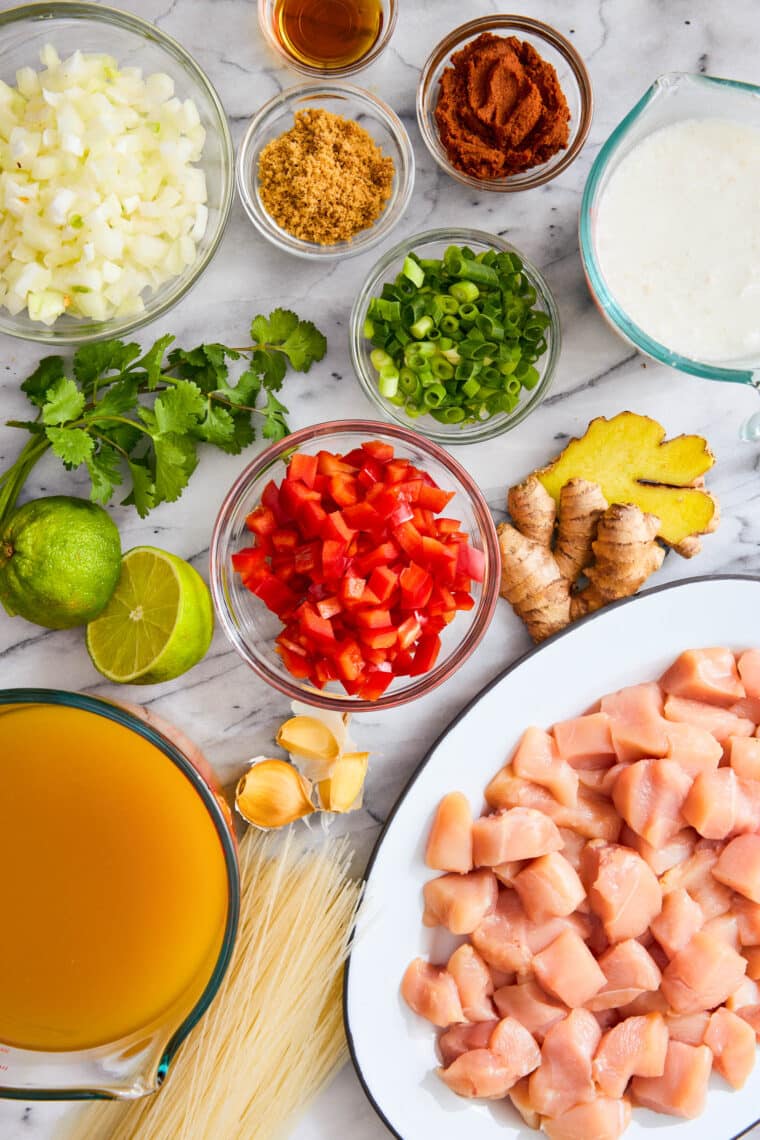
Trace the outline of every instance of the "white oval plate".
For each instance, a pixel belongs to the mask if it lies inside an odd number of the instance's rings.
[[[435,1029],[408,1009],[398,991],[405,968],[416,955],[443,962],[455,942],[422,926],[422,887],[431,875],[423,860],[426,835],[438,801],[447,791],[460,790],[467,795],[476,814],[482,810],[484,786],[504,763],[528,724],[547,725],[582,712],[603,694],[632,683],[656,678],[682,649],[725,644],[736,649],[760,645],[760,580],[737,575],[695,579],[654,589],[594,614],[526,655],[486,689],[442,734],[401,796],[377,844],[367,872],[367,887],[345,980],[345,1020],[353,1062],[369,1099],[389,1130],[402,1140],[532,1140],[541,1135],[526,1127],[508,1102],[485,1103],[460,1099],[436,1077]],[[677,1140],[730,1140],[752,1126],[760,1116],[760,1064],[742,1091],[736,1092],[714,1074],[705,1112],[695,1121],[687,1122],[636,1108],[624,1140]]]

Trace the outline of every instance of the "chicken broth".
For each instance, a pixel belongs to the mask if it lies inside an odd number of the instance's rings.
[[[59,1051],[81,1049],[112,1042],[162,1021],[179,1023],[197,1002],[213,971],[223,939],[228,907],[228,883],[221,841],[203,800],[183,772],[150,742],[109,718],[62,705],[10,706],[0,712],[0,907],[4,933],[0,943],[0,1043],[30,1050]]]

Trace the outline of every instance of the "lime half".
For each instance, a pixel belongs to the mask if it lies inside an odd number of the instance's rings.
[[[183,559],[154,547],[135,547],[123,555],[119,582],[103,612],[87,626],[86,641],[94,666],[109,680],[120,683],[145,684],[164,682],[180,676],[199,662],[208,650],[213,632],[213,610],[209,589],[196,571]]]

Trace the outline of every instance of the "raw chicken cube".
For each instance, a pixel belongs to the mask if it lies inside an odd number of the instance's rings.
[[[737,987],[730,995],[725,1004],[728,1009],[735,1012],[744,1007],[760,1003],[760,987],[756,981],[745,976]]]
[[[438,806],[428,838],[425,856],[426,865],[433,869],[449,872],[466,873],[473,869],[472,846],[472,814],[468,799],[460,792],[452,792],[443,797]]]
[[[639,936],[645,932],[653,919],[661,911],[662,899],[660,885],[653,871],[638,854],[624,846],[604,844],[596,841],[587,845],[582,864],[582,874],[592,909],[602,921],[608,940],[612,943]]]
[[[512,767],[516,776],[533,782],[547,788],[559,803],[572,807],[577,803],[578,776],[568,762],[560,757],[553,737],[542,729],[530,726],[524,733],[512,758]]]
[[[713,770],[720,764],[723,751],[722,747],[711,733],[698,726],[683,722],[665,722],[665,731],[668,741],[668,750],[667,757],[677,763],[692,777],[702,771]]]
[[[455,981],[464,1013],[468,1021],[476,1022],[494,1020],[495,1012],[491,997],[494,991],[493,981],[487,965],[474,948],[468,943],[463,943],[451,956],[447,964],[447,969]]]
[[[754,902],[760,904],[760,835],[740,835],[727,844],[718,859],[713,871],[714,878]]]
[[[636,1102],[655,1111],[691,1119],[700,1115],[704,1107],[712,1064],[712,1053],[706,1045],[694,1047],[677,1041],[669,1041],[663,1075],[658,1077],[633,1077],[632,1090]]]
[[[514,887],[530,920],[539,921],[549,917],[569,915],[574,912],[585,896],[584,888],[576,871],[559,852],[553,852],[532,861],[514,880]]]
[[[518,1066],[511,1060],[486,1048],[479,1048],[462,1053],[447,1067],[437,1069],[439,1077],[453,1092],[462,1097],[476,1099],[503,1099],[517,1079]]]
[[[566,930],[548,946],[533,958],[533,968],[539,983],[545,990],[559,998],[568,1007],[582,1006],[606,984],[606,978],[590,950],[576,933]]]
[[[741,654],[738,659],[738,672],[743,684],[747,697],[760,699],[760,650],[752,649]]]
[[[661,971],[647,949],[634,939],[629,939],[618,943],[603,953],[598,960],[607,980],[601,991],[587,1003],[587,1007],[594,1012],[626,1005],[644,991],[657,991],[661,981]]]
[[[465,1020],[456,984],[453,978],[444,967],[432,965],[417,957],[409,966],[404,975],[401,986],[402,996],[413,1011],[438,1026],[445,1027]]]
[[[732,905],[733,912],[738,919],[739,935],[740,942],[743,947],[751,947],[760,945],[760,905],[740,896],[735,896]]]
[[[627,1018],[605,1033],[596,1052],[593,1064],[593,1076],[602,1093],[606,1096],[614,1098],[622,1097],[632,1076],[655,1077],[663,1075],[668,1044],[668,1032],[662,1013],[652,1013],[647,1015]]]
[[[750,946],[743,949],[743,955],[747,961],[747,977],[756,981],[760,978],[760,946]],[[737,926],[739,926],[739,920],[737,916]]]
[[[494,1000],[497,1010],[502,1017],[510,1016],[520,1022],[537,1040],[542,1041],[546,1033],[552,1026],[566,1017],[568,1012],[567,1007],[545,994],[535,981],[528,981],[502,987],[495,991]]]
[[[617,758],[612,741],[609,717],[604,713],[595,713],[560,722],[554,726],[553,731],[559,755],[576,769],[603,769],[613,764]]]
[[[501,884],[508,887],[512,887],[517,876],[524,868],[528,864],[528,860],[514,860],[496,865],[491,868],[496,877]]]
[[[739,778],[754,781],[760,781],[760,740],[755,737],[729,737],[727,744],[728,763]]]
[[[706,922],[702,929],[707,933],[723,941],[738,952],[741,947],[738,929],[738,918],[730,912],[712,918]]]
[[[507,1015],[499,1020],[493,1028],[488,1047],[494,1052],[507,1058],[521,1070],[517,1079],[528,1075],[538,1067],[541,1061],[540,1049],[531,1033],[518,1021]]]
[[[667,754],[668,744],[662,721],[663,709],[663,695],[658,683],[652,682],[629,687],[603,697],[600,704],[601,711],[609,716],[613,744],[618,760],[625,763],[645,758],[662,757]]]
[[[667,694],[725,707],[746,696],[733,653],[725,647],[712,648],[688,650],[681,654],[660,679],[660,685]]]
[[[739,717],[729,710],[713,705],[680,697],[668,696],[665,702],[665,716],[669,721],[690,723],[702,728],[713,735],[720,744],[724,745],[730,736],[752,736],[755,726],[749,719]]]
[[[511,1088],[508,1094],[508,1098],[525,1123],[532,1129],[539,1130],[541,1123],[540,1115],[533,1109],[530,1099],[529,1088],[529,1077],[524,1077]]]
[[[438,1041],[439,1052],[444,1067],[448,1067],[455,1059],[464,1053],[476,1049],[487,1048],[493,1030],[499,1020],[495,1018],[488,1022],[466,1023],[453,1025],[442,1033]]]
[[[620,843],[635,850],[651,868],[657,876],[661,876],[672,867],[686,860],[693,852],[697,836],[693,829],[685,828],[677,832],[663,845],[654,847],[625,824],[621,832]]]
[[[704,925],[704,916],[699,906],[684,889],[680,888],[670,892],[664,896],[662,909],[659,915],[654,918],[651,924],[651,932],[670,959],[688,944],[691,939]]]
[[[690,889],[691,898],[699,905],[706,923],[713,919],[726,914],[730,911],[736,897],[730,889],[709,876],[700,883],[694,884]]]
[[[494,912],[484,918],[473,932],[471,938],[472,944],[489,966],[508,973],[526,970],[530,964],[531,954],[527,940],[527,919],[515,891],[505,890],[500,893]]]
[[[712,870],[716,864],[720,852],[712,845],[702,845],[697,844],[689,857],[673,867],[660,877],[659,882],[664,895],[679,888],[691,891],[707,882],[712,880]]]
[[[535,858],[547,853],[560,850],[562,843],[556,824],[539,810],[523,807],[513,807],[484,816],[474,822],[472,829],[473,843],[473,857],[476,866],[495,866],[514,861]]]
[[[733,949],[724,942],[700,930],[684,948],[676,953],[663,973],[661,991],[674,1012],[687,1013],[714,1008],[725,1001],[737,988],[746,972],[746,961]]]
[[[723,839],[735,831],[739,809],[740,790],[736,772],[730,767],[724,767],[714,771],[704,772],[696,777],[681,809],[683,817],[704,837],[711,839]]]
[[[710,1015],[706,1010],[690,1014],[676,1014],[671,1012],[665,1013],[665,1020],[670,1039],[678,1041],[694,1046],[703,1044],[705,1034],[709,1025]]]
[[[632,829],[654,847],[663,845],[685,826],[681,808],[691,786],[691,779],[681,766],[672,760],[653,759],[639,761],[630,765],[618,778],[613,793],[613,802],[618,811]]]
[[[574,1106],[557,1117],[546,1119],[541,1126],[550,1140],[619,1140],[631,1121],[631,1107],[628,1100],[597,1097],[592,1101]]]
[[[737,1089],[743,1087],[754,1066],[756,1054],[756,1042],[755,1033],[750,1025],[743,1019],[722,1006],[712,1014],[704,1039],[704,1044],[709,1047],[713,1055],[713,1066],[727,1082]]]
[[[429,881],[423,888],[425,907],[423,918],[424,926],[444,925],[454,934],[470,934],[495,906],[498,895],[498,882],[490,870],[483,869],[471,872],[465,875],[447,874]]]
[[[616,840],[620,830],[621,823],[617,812],[607,799],[593,794],[583,787],[579,786],[577,806],[573,808],[559,803],[546,788],[515,776],[510,766],[500,771],[492,780],[486,789],[486,800],[492,808],[531,808],[549,817],[558,827],[569,828],[588,838],[602,838],[612,841]]]
[[[601,1037],[601,1030],[593,1014],[584,1009],[575,1009],[562,1021],[551,1027],[546,1034],[541,1050],[541,1066],[530,1076],[529,1087],[530,1100],[534,1108],[541,1116],[556,1117],[578,1104],[592,1101],[597,1096],[592,1073],[592,1061]]]

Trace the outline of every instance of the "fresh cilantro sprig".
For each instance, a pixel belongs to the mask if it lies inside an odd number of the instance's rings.
[[[127,492],[121,502],[134,505],[142,518],[160,503],[179,499],[198,463],[198,444],[207,443],[236,455],[255,440],[257,419],[262,437],[273,442],[288,434],[287,409],[277,397],[289,368],[304,373],[326,353],[326,339],[311,322],[300,320],[293,311],[277,308],[266,317],[257,314],[251,325],[251,345],[237,349],[216,343],[202,344],[189,350],[174,346],[174,336],[162,336],[144,354],[138,344],[112,340],[79,347],[69,366],[61,356],[46,356],[20,386],[38,413],[33,421],[8,421],[9,426],[25,429],[32,435],[14,464],[0,476],[0,522],[9,514],[35,462],[50,449],[70,471],[85,465],[91,481],[91,500],[105,505],[122,484]],[[234,380],[229,368],[241,362]]]

